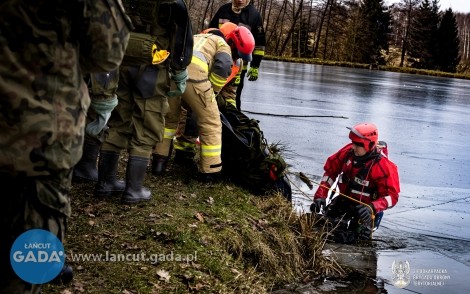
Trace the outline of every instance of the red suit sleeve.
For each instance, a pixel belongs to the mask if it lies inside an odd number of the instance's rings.
[[[328,158],[324,166],[324,171],[325,171],[321,180],[320,185],[314,195],[314,199],[321,198],[327,198],[328,194],[329,188],[331,188],[333,184],[336,180],[338,176],[342,171],[342,167],[345,160],[351,150],[351,145],[353,144],[348,144],[332,155]]]
[[[376,213],[391,208],[396,205],[398,201],[400,189],[398,170],[396,165],[387,158],[385,157],[374,167],[374,172],[380,173],[385,176],[383,176],[378,179],[376,184],[377,186],[378,199],[373,201],[372,202]]]

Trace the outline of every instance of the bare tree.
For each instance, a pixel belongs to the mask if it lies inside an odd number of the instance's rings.
[[[321,17],[319,21],[318,29],[316,34],[316,38],[313,53],[313,54],[314,59],[317,55],[318,49],[320,42],[321,37],[324,24],[326,15],[329,9],[330,9],[331,3],[334,0],[324,0],[323,4],[323,8],[321,13]]]

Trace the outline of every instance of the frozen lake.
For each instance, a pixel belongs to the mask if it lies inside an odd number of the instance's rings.
[[[348,142],[347,126],[366,121],[375,123],[379,129],[379,139],[388,142],[389,156],[398,166],[401,184],[400,202],[393,209],[386,211],[379,230],[374,234],[374,238],[385,244],[400,244],[392,248],[381,246],[377,253],[377,264],[376,279],[384,282],[385,291],[389,293],[470,293],[470,285],[466,280],[470,273],[470,157],[468,152],[470,146],[470,81],[387,72],[303,64],[263,61],[260,70],[260,78],[255,82],[246,81],[242,96],[242,108],[250,117],[258,119],[268,142],[280,142],[288,148],[287,159],[291,173],[303,172],[317,182],[323,174],[323,166],[326,158]],[[311,191],[292,173],[290,177],[295,191],[293,202],[298,210],[308,210],[315,188]],[[403,289],[396,287],[392,280],[392,261],[408,261],[411,269],[410,285]],[[434,285],[423,279],[423,275],[413,275],[413,271],[428,272],[433,269],[449,272],[443,285]]]

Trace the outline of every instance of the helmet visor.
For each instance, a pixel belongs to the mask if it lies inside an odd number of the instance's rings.
[[[364,136],[355,129],[356,128],[347,127],[347,129],[348,129],[355,135],[360,138],[368,141],[372,141],[372,140]]]

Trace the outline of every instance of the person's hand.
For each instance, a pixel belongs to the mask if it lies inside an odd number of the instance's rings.
[[[175,82],[176,86],[176,90],[173,90],[166,93],[170,97],[180,96],[184,93],[186,86],[186,81],[188,77],[188,72],[186,69],[176,72],[170,74],[170,78]]]
[[[357,205],[355,208],[356,212],[356,216],[360,219],[362,219],[362,222],[365,223],[370,223],[372,220],[372,215],[374,214],[373,207],[372,205],[368,206],[369,205]]]
[[[249,81],[256,81],[258,78],[258,67],[250,67],[250,69],[248,71],[247,76]]]
[[[323,198],[317,198],[315,199],[314,199],[313,203],[312,203],[310,208],[311,212],[319,213],[321,210],[323,206],[323,209],[326,205],[326,200]]]
[[[105,128],[113,110],[118,103],[117,95],[114,95],[114,97],[110,99],[102,100],[92,100],[91,106],[96,113],[97,117],[93,122],[88,123],[85,129],[86,134],[92,137],[98,138],[100,134]]]

